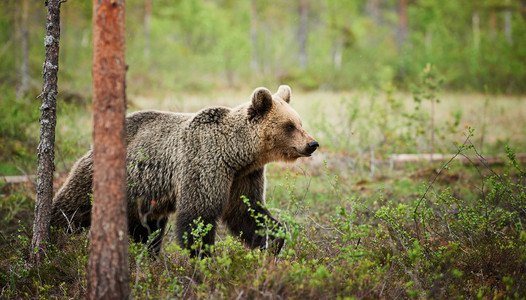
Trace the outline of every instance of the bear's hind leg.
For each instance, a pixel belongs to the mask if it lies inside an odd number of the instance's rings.
[[[158,255],[160,251],[165,232],[165,228],[167,223],[168,218],[164,217],[156,220],[151,220],[146,223],[146,227],[141,224],[138,224],[134,226],[130,226],[130,235],[133,236],[135,242],[140,243],[147,244],[149,253],[154,256]],[[149,240],[150,235],[157,230],[159,230],[153,239]]]

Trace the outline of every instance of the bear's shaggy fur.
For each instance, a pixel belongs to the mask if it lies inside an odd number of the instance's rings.
[[[242,238],[250,248],[272,246],[275,253],[280,251],[284,240],[258,235],[258,225],[240,196],[247,196],[251,208],[275,221],[263,206],[265,195],[265,164],[274,161],[293,161],[300,157],[309,157],[319,144],[303,129],[299,115],[289,106],[291,92],[289,86],[281,86],[274,96],[266,88],[259,88],[254,91],[249,102],[234,108],[220,107],[210,107],[193,114],[152,111],[142,111],[129,114],[126,119],[127,163],[127,192],[129,233],[138,242],[146,243],[151,232],[161,230],[150,246],[155,254],[159,251],[168,216],[176,213],[176,236],[180,245],[189,248],[193,243],[191,231],[195,226],[193,220],[199,218],[206,224],[212,224],[212,229],[203,238],[204,244],[214,244],[216,222],[222,220],[233,234]],[[90,225],[92,182],[92,150],[75,163],[66,181],[53,199],[52,226],[67,227],[71,224],[84,227]],[[194,248],[191,255],[198,255]]]

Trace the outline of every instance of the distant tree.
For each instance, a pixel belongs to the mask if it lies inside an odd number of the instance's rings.
[[[28,52],[29,45],[28,18],[29,4],[29,0],[23,0],[22,5],[21,31],[22,60],[20,71],[20,83],[17,90],[17,98],[19,98],[28,91],[29,85],[29,50]]]
[[[299,9],[300,23],[298,31],[299,53],[299,64],[301,69],[306,69],[307,65],[307,38],[308,30],[307,26],[308,16],[308,4],[307,0],[300,0],[299,5]]]
[[[512,28],[512,8],[509,2],[511,1],[507,0],[506,1],[504,14],[505,12],[505,26],[504,26],[506,39],[510,45],[513,43]]]
[[[145,0],[144,25],[144,57],[149,59],[150,55],[150,29],[151,9],[151,4],[152,0]]]
[[[43,86],[42,93],[38,96],[42,99],[40,123],[40,142],[37,149],[38,154],[37,181],[37,194],[35,203],[33,233],[30,259],[31,263],[38,263],[45,255],[44,251],[47,247],[50,240],[50,213],[53,195],[54,154],[55,140],[56,114],[56,98],[58,91],[57,87],[59,56],[60,24],[60,5],[66,0],[46,0],[47,8],[46,35],[44,39],[45,49],[45,57],[43,75]]]
[[[380,25],[381,11],[380,4],[380,0],[367,0],[366,7],[366,12],[367,14],[370,18],[372,22],[375,26],[379,26]]]
[[[88,264],[88,299],[129,299],[128,254],[128,240],[126,192],[126,170],[125,165],[126,153],[124,117],[125,111],[125,0],[93,0],[93,111],[94,119],[93,142],[93,203],[90,236],[90,254]]]
[[[402,48],[407,38],[407,0],[400,0],[398,9],[399,19],[399,29],[398,34],[397,41],[399,48]]]
[[[407,51],[405,45],[407,38],[408,33],[407,20],[407,0],[400,0],[398,8],[399,24],[397,37],[397,41],[398,51],[400,59],[400,63],[398,71],[398,75],[401,79],[407,76],[408,70],[406,58]]]
[[[474,48],[478,51],[480,43],[480,21],[479,12],[476,10],[475,10],[472,15],[472,27],[474,44]]]
[[[258,65],[258,49],[257,45],[258,37],[257,25],[258,21],[258,15],[256,3],[256,0],[251,0],[251,13],[250,32],[251,50],[252,48],[251,55],[251,70],[255,72],[257,72],[259,68]]]

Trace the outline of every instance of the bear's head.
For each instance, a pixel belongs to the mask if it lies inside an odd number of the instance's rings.
[[[290,162],[302,157],[309,157],[319,146],[318,142],[302,128],[302,122],[297,112],[289,105],[291,96],[291,88],[283,84],[273,96],[267,88],[256,88],[252,94],[250,106],[248,110],[249,118],[258,124],[260,134],[259,135],[263,145],[262,153],[266,156],[266,161],[285,161]]]

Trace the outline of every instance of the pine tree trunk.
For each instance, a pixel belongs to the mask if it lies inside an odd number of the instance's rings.
[[[496,37],[497,27],[497,19],[496,12],[491,7],[490,17],[490,21],[489,19],[490,25],[490,37],[493,39],[497,38]]]
[[[37,183],[37,193],[35,207],[33,231],[33,235],[31,247],[30,263],[39,263],[45,255],[44,252],[50,240],[50,213],[53,195],[54,153],[56,118],[56,104],[59,55],[60,25],[60,6],[63,0],[48,0],[47,3],[48,10],[47,14],[46,31],[44,42],[46,48],[43,75],[43,88],[42,93],[38,96],[42,99],[40,123],[40,142],[37,149],[38,154]]]
[[[397,41],[399,49],[403,48],[407,38],[407,0],[400,0],[399,5],[399,31],[397,39]]]
[[[127,248],[128,240],[125,181],[126,177],[125,161],[126,155],[124,118],[125,110],[125,0],[93,0],[93,103],[94,125],[93,137],[94,141],[93,152],[93,201],[90,237],[90,255],[88,265],[88,299],[129,299],[128,254]]]
[[[399,24],[397,38],[397,46],[399,54],[400,65],[398,71],[398,76],[404,78],[407,74],[407,60],[406,56],[407,52],[405,43],[406,44],[408,32],[407,25],[407,0],[399,0],[399,8],[398,12],[399,18]]]

